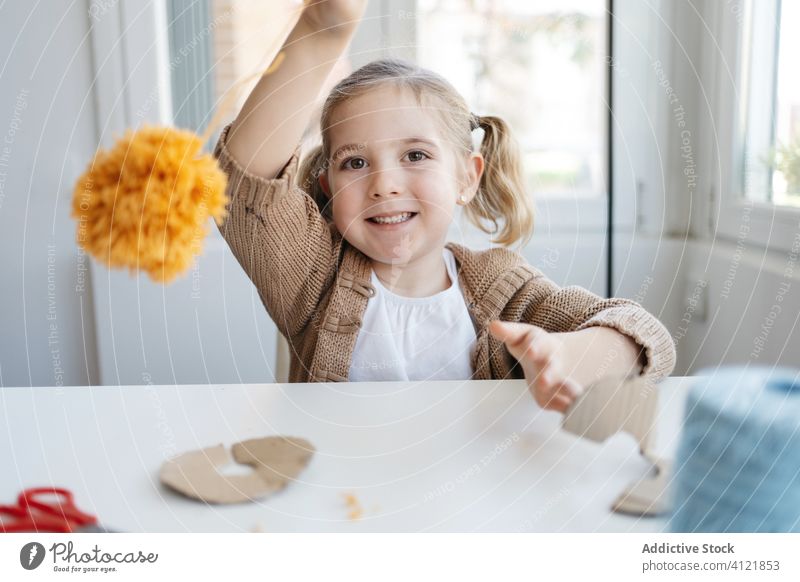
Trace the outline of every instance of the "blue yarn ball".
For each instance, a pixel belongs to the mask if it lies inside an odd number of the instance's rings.
[[[674,483],[671,490],[674,512],[668,528],[674,532],[800,532],[800,371],[787,368],[738,366],[702,370],[687,399],[683,430],[676,460]]]

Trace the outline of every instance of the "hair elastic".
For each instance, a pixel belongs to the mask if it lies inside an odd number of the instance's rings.
[[[473,131],[479,127],[480,127],[481,121],[481,116],[474,114],[470,114],[470,130]]]

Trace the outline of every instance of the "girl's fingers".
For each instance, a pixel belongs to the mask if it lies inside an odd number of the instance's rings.
[[[556,394],[545,398],[537,399],[537,403],[545,410],[553,410],[562,413],[566,413],[572,403],[572,401],[564,396]]]
[[[535,394],[537,402],[544,408],[566,412],[574,403],[583,391],[579,384],[568,378],[559,379],[557,382],[548,384],[545,378],[541,376],[537,379],[534,385]]]
[[[515,322],[507,322],[496,320],[490,323],[489,329],[492,334],[499,339],[512,345],[517,345],[531,330],[541,330],[541,328],[527,324]]]
[[[559,393],[569,397],[570,399],[575,400],[583,394],[583,390],[582,386],[573,380],[566,376],[561,382],[558,388]]]
[[[551,362],[544,365],[538,365],[530,361],[521,360],[524,376],[533,392],[549,395],[555,389],[555,380],[557,376]]]
[[[531,331],[538,328],[525,324],[495,320],[490,323],[489,329],[490,333],[505,343],[511,349],[521,348],[527,339],[529,339]]]
[[[554,354],[555,348],[554,342],[550,339],[550,334],[541,328],[532,325],[513,322],[494,321],[490,324],[489,329],[493,336],[503,341],[511,354],[520,361],[527,360],[541,365]]]
[[[560,367],[554,357],[548,357],[539,365],[540,375],[540,379],[543,384],[553,387],[559,382],[563,375],[561,374]]]
[[[533,325],[510,322],[493,321],[488,328],[492,335],[504,342],[508,350],[521,364],[526,378],[537,402],[542,408],[565,413],[583,391],[580,385],[567,377],[561,369],[558,355],[561,344],[559,340],[543,329]]]

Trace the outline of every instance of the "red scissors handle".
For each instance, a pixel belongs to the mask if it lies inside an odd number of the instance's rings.
[[[7,532],[38,531],[69,533],[76,529],[97,523],[97,518],[93,515],[82,512],[75,506],[73,494],[68,489],[52,487],[26,489],[19,495],[16,506],[0,506],[0,515],[5,515],[11,518],[11,523],[0,522],[0,530]],[[50,499],[42,500],[47,496],[56,496],[55,500]]]
[[[17,506],[4,505],[0,505],[0,532],[6,533],[25,532],[45,532],[68,533],[72,532],[72,529],[66,520],[44,513],[42,513],[34,517],[27,509],[23,509]]]

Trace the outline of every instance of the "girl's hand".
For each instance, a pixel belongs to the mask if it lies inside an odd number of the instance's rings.
[[[301,18],[312,31],[323,32],[339,33],[354,30],[364,13],[367,5],[367,0],[304,0],[305,8],[302,14]]]
[[[568,376],[564,369],[565,357],[564,342],[556,335],[536,326],[520,323],[493,321],[488,328],[493,336],[503,341],[509,351],[522,365],[526,381],[537,403],[544,409],[555,410],[564,413],[583,391],[582,387]]]

